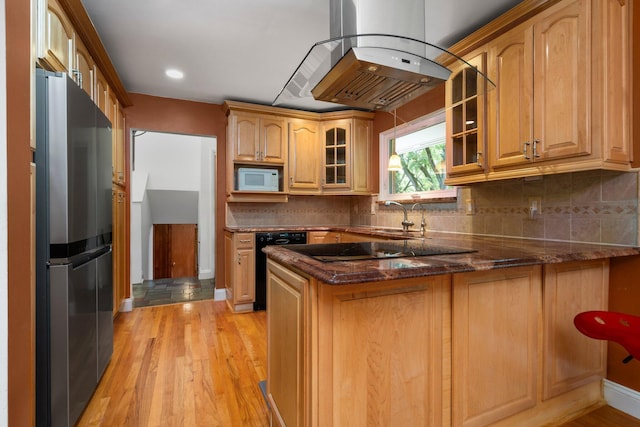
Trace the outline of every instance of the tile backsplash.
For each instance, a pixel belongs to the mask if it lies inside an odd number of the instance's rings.
[[[631,245],[638,245],[638,172],[589,171],[545,176],[530,180],[518,179],[480,183],[458,189],[457,202],[423,204],[428,230],[568,241]],[[352,209],[352,224],[400,227],[403,211],[396,206],[385,207],[376,203],[376,213],[367,215],[362,212],[369,203],[360,199]],[[540,198],[542,209],[531,217],[529,210],[529,198]],[[409,213],[410,219],[419,227],[420,213],[416,210]],[[468,202],[472,204],[473,212],[468,214],[466,209]]]
[[[638,172],[588,171],[546,176],[530,180],[518,179],[481,183],[459,188],[457,200],[452,202],[422,204],[428,230],[570,241],[631,245],[638,245]],[[385,206],[379,203],[376,196],[290,196],[288,203],[227,203],[227,226],[327,226],[364,225],[400,227],[403,213],[398,206]],[[531,197],[541,199],[541,210],[531,218],[528,201]],[[421,213],[417,208],[409,213],[409,218],[415,223],[414,230],[419,228]],[[473,213],[466,213],[467,201],[473,205]]]

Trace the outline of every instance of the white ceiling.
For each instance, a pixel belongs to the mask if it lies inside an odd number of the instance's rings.
[[[85,7],[127,91],[164,97],[220,104],[226,99],[271,104],[314,43],[329,39],[329,0],[81,0]],[[426,23],[428,42],[446,48],[522,0],[425,0],[429,12]],[[163,72],[168,68],[182,69],[186,77],[180,81],[170,80]]]

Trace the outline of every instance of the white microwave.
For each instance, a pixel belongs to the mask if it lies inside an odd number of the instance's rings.
[[[239,191],[268,191],[275,192],[279,191],[279,172],[277,169],[255,168],[238,168],[237,173],[237,186]]]

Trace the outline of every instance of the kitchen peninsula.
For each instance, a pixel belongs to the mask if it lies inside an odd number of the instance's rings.
[[[268,394],[274,425],[298,426],[367,425],[494,426],[538,426],[564,419],[603,402],[601,383],[606,367],[606,344],[583,336],[573,327],[573,318],[578,312],[607,308],[610,257],[640,255],[639,248],[561,242],[433,233],[426,239],[407,239],[408,248],[448,247],[472,251],[448,255],[393,257],[327,262],[285,246],[269,246],[265,250],[268,256]]]

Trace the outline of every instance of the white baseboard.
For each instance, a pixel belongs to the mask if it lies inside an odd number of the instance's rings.
[[[214,301],[224,301],[226,298],[226,289],[222,288],[223,289],[216,288],[214,292]]]
[[[131,312],[132,310],[133,302],[133,298],[126,298],[128,299],[123,299],[120,304],[119,311],[122,312]]]
[[[610,406],[628,414],[636,418],[640,419],[640,392],[626,387],[617,383],[604,379],[603,378],[604,394],[605,399]]]

